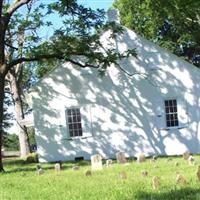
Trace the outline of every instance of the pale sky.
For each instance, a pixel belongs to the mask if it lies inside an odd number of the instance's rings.
[[[79,0],[77,1],[84,5],[90,7],[94,9],[101,8],[99,9],[104,9],[106,10],[111,7],[113,2],[115,1],[113,0]]]

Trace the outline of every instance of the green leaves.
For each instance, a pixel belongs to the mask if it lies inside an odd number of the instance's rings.
[[[199,49],[200,45],[200,19],[199,15],[200,11],[200,1],[192,0],[187,1],[177,0],[166,1],[142,0],[144,1],[136,0],[115,0],[114,6],[118,8],[120,12],[121,20],[122,24],[126,26],[148,39],[156,42],[163,47],[180,56],[184,56],[184,58],[197,66],[200,66],[200,60],[198,64],[193,62],[193,58],[197,57],[200,53]]]

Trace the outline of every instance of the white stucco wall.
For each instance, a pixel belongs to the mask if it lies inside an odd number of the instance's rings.
[[[138,72],[142,73],[131,78],[112,65],[107,74],[101,78],[95,70],[87,69],[80,69],[68,63],[57,68],[33,88],[31,93],[37,144],[40,162],[63,160],[73,160],[77,157],[83,157],[88,160],[92,154],[100,153],[104,158],[114,158],[117,151],[124,151],[127,156],[136,156],[137,153],[143,152],[147,155],[162,154],[173,155],[180,154],[187,149],[194,153],[200,153],[199,140],[199,123],[200,115],[199,111],[200,77],[200,73],[198,69],[184,61],[158,47],[146,40],[138,36],[133,32],[126,29],[124,34],[115,41],[109,40],[109,31],[102,36],[102,41],[106,47],[109,42],[112,42],[115,48],[122,52],[131,48],[137,48],[138,58],[132,58],[121,61],[121,66],[130,73]],[[75,138],[70,139],[66,122],[65,109],[73,106],[81,108],[83,128],[83,137]],[[175,128],[166,129],[164,109],[164,100],[170,98],[177,98],[178,104],[179,122],[180,126]]]

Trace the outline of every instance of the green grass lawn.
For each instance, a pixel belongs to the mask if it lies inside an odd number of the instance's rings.
[[[75,164],[72,162],[63,163],[63,170],[59,173],[54,173],[54,164],[43,164],[42,166],[45,171],[44,175],[38,176],[36,172],[36,164],[23,164],[23,162],[19,160],[4,160],[4,165],[6,172],[0,175],[0,200],[25,200],[23,199],[32,200],[66,200],[89,200],[93,199],[104,200],[125,200],[142,199],[146,200],[153,199],[163,200],[170,199],[186,199],[200,199],[200,184],[197,180],[196,175],[196,170],[199,163],[200,165],[200,156],[195,156],[196,166],[189,166],[186,161],[179,157],[173,157],[169,162],[167,158],[159,158],[155,164],[150,163],[148,158],[144,163],[139,164],[134,161],[129,161],[129,165],[125,165],[113,164],[113,166],[109,168],[105,168],[101,171],[97,171],[93,172],[91,177],[85,177],[84,172],[90,168],[90,163],[85,161],[77,163],[80,167],[80,171],[74,171],[70,168]],[[177,185],[175,180],[177,171],[187,179],[187,185]],[[155,190],[152,187],[152,177],[159,176],[161,184],[159,188]],[[127,179],[125,180],[120,179],[118,175],[120,171],[125,171],[127,174]],[[141,177],[141,171],[145,169],[149,172],[148,177]],[[175,162],[179,162],[179,166],[175,166]]]

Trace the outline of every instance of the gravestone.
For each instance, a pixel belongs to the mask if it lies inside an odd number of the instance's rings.
[[[96,155],[92,155],[91,158],[91,169],[94,170],[102,170],[102,159],[101,155],[97,154]]]
[[[185,185],[187,183],[186,180],[182,175],[178,174],[177,173],[176,180],[177,185],[178,184]]]
[[[39,163],[38,165],[37,163],[36,168],[37,174],[40,175],[44,174],[44,171]]]
[[[190,155],[188,159],[189,166],[190,165],[194,165],[195,163],[194,159],[192,155]]]
[[[190,156],[190,152],[189,151],[185,151],[183,154],[183,158],[184,160],[188,160],[189,156]]]
[[[61,171],[61,167],[60,163],[56,163],[54,166],[55,172],[60,172]]]
[[[144,154],[142,153],[140,153],[137,157],[137,162],[140,163],[145,161],[145,159],[146,159]]]
[[[41,168],[37,170],[37,174],[40,175],[44,174],[44,170]]]
[[[85,173],[85,176],[91,176],[92,174],[91,170],[87,170]]]
[[[196,173],[197,179],[200,183],[200,167],[199,165]]]
[[[119,164],[123,164],[127,163],[127,162],[126,158],[123,152],[118,152],[117,154],[116,152],[116,157],[117,161]]]
[[[157,189],[160,185],[160,181],[159,177],[155,176],[152,178],[152,181],[153,189]]]
[[[127,175],[125,171],[121,171],[120,173],[119,171],[119,178],[122,179],[127,179]]]
[[[72,170],[77,171],[81,168],[80,167],[76,165],[72,167]]]
[[[141,174],[143,177],[147,177],[148,175],[148,171],[147,170],[143,170],[142,169]]]
[[[106,159],[106,166],[108,167],[112,166],[112,159],[108,159],[107,161]]]

